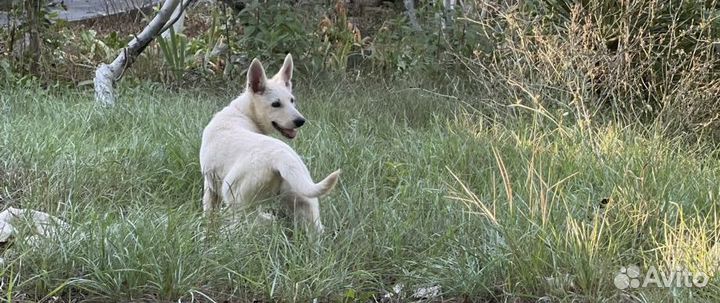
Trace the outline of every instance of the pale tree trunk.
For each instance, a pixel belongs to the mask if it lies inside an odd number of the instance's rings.
[[[108,64],[102,64],[96,69],[94,81],[96,102],[104,105],[111,106],[115,104],[114,84],[122,75],[124,71],[132,65],[136,59],[154,38],[158,36],[163,30],[172,25],[168,23],[181,0],[166,0],[157,14],[143,30],[140,34],[133,38],[112,63]]]
[[[453,27],[454,20],[455,16],[455,10],[456,0],[443,0],[444,10],[444,17],[442,23],[442,28],[445,33],[450,33]]]
[[[414,0],[404,0],[404,4],[406,9],[406,13],[408,17],[410,24],[413,29],[417,31],[421,31],[422,29],[417,19],[416,8],[415,10]]]

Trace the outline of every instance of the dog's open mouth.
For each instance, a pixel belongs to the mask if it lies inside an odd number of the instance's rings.
[[[296,137],[297,133],[298,132],[296,128],[291,129],[280,127],[277,123],[273,121],[272,123],[273,127],[277,130],[284,136],[289,139],[292,139]]]

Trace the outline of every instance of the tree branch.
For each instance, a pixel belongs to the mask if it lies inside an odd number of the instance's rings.
[[[172,18],[160,31],[164,38],[168,38],[165,35],[170,27],[174,27],[175,33],[179,33],[179,30],[174,26],[179,20],[184,19],[184,15],[186,10],[193,3],[197,0],[184,0],[181,5],[180,5],[174,10]]]
[[[157,14],[143,30],[143,31],[128,43],[128,46],[123,49],[115,60],[110,64],[101,64],[96,71],[94,81],[96,102],[105,105],[114,105],[115,100],[113,88],[114,83],[119,80],[125,69],[129,68],[137,58],[153,39],[160,34],[162,29],[166,26],[180,0],[165,0],[160,10]]]

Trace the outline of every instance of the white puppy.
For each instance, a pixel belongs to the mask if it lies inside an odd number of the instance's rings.
[[[318,197],[326,194],[336,185],[341,170],[336,170],[319,183],[314,183],[306,166],[296,152],[284,142],[268,135],[275,130],[287,138],[292,139],[297,135],[297,128],[305,124],[305,119],[296,108],[296,100],[292,93],[291,81],[293,69],[292,56],[288,54],[280,71],[268,80],[260,60],[254,59],[247,72],[247,83],[245,91],[220,112],[216,113],[203,132],[200,154],[200,164],[204,179],[203,209],[206,214],[212,210],[219,207],[221,199],[231,207],[245,206],[251,202],[267,199],[279,194],[294,213],[297,218],[304,219],[320,233],[324,229],[320,219]]]

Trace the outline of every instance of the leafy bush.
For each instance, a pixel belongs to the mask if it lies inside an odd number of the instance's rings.
[[[256,0],[249,3],[233,20],[241,22],[241,26],[236,27],[241,36],[237,38],[237,45],[234,49],[245,54],[248,59],[255,57],[266,59],[281,57],[287,53],[291,53],[300,59],[297,67],[300,73],[311,74],[323,71],[343,71],[347,69],[349,58],[357,54],[366,55],[364,51],[369,45],[368,37],[364,37],[356,25],[349,21],[347,8],[344,1],[336,1],[334,6],[328,7],[322,4],[294,5],[285,1],[265,1],[261,2]],[[228,39],[233,40],[232,34],[228,33]]]
[[[249,58],[255,57],[264,59],[279,58],[290,52],[299,55],[304,55],[310,48],[310,43],[300,16],[292,5],[286,1],[262,1],[255,0],[247,3],[245,7],[232,21],[242,23],[238,32],[242,34],[238,38],[237,45],[234,49],[245,54]],[[231,39],[236,37],[228,37]]]
[[[8,16],[9,20],[14,20],[6,27],[0,27],[1,32],[0,36],[5,40],[2,44],[6,46],[8,51],[7,55],[11,60],[11,68],[21,73],[27,73],[35,75],[39,75],[39,69],[42,64],[42,50],[56,46],[45,39],[47,35],[52,34],[52,21],[56,20],[57,14],[48,10],[45,4],[46,1],[39,0],[37,1],[24,1],[22,4],[13,2],[9,3],[9,12]]]
[[[170,68],[175,79],[181,79],[191,60],[191,57],[187,55],[188,50],[187,39],[184,35],[174,32],[174,29],[170,28],[169,38],[165,39],[161,37],[157,40],[159,46],[163,54],[166,63]]]

